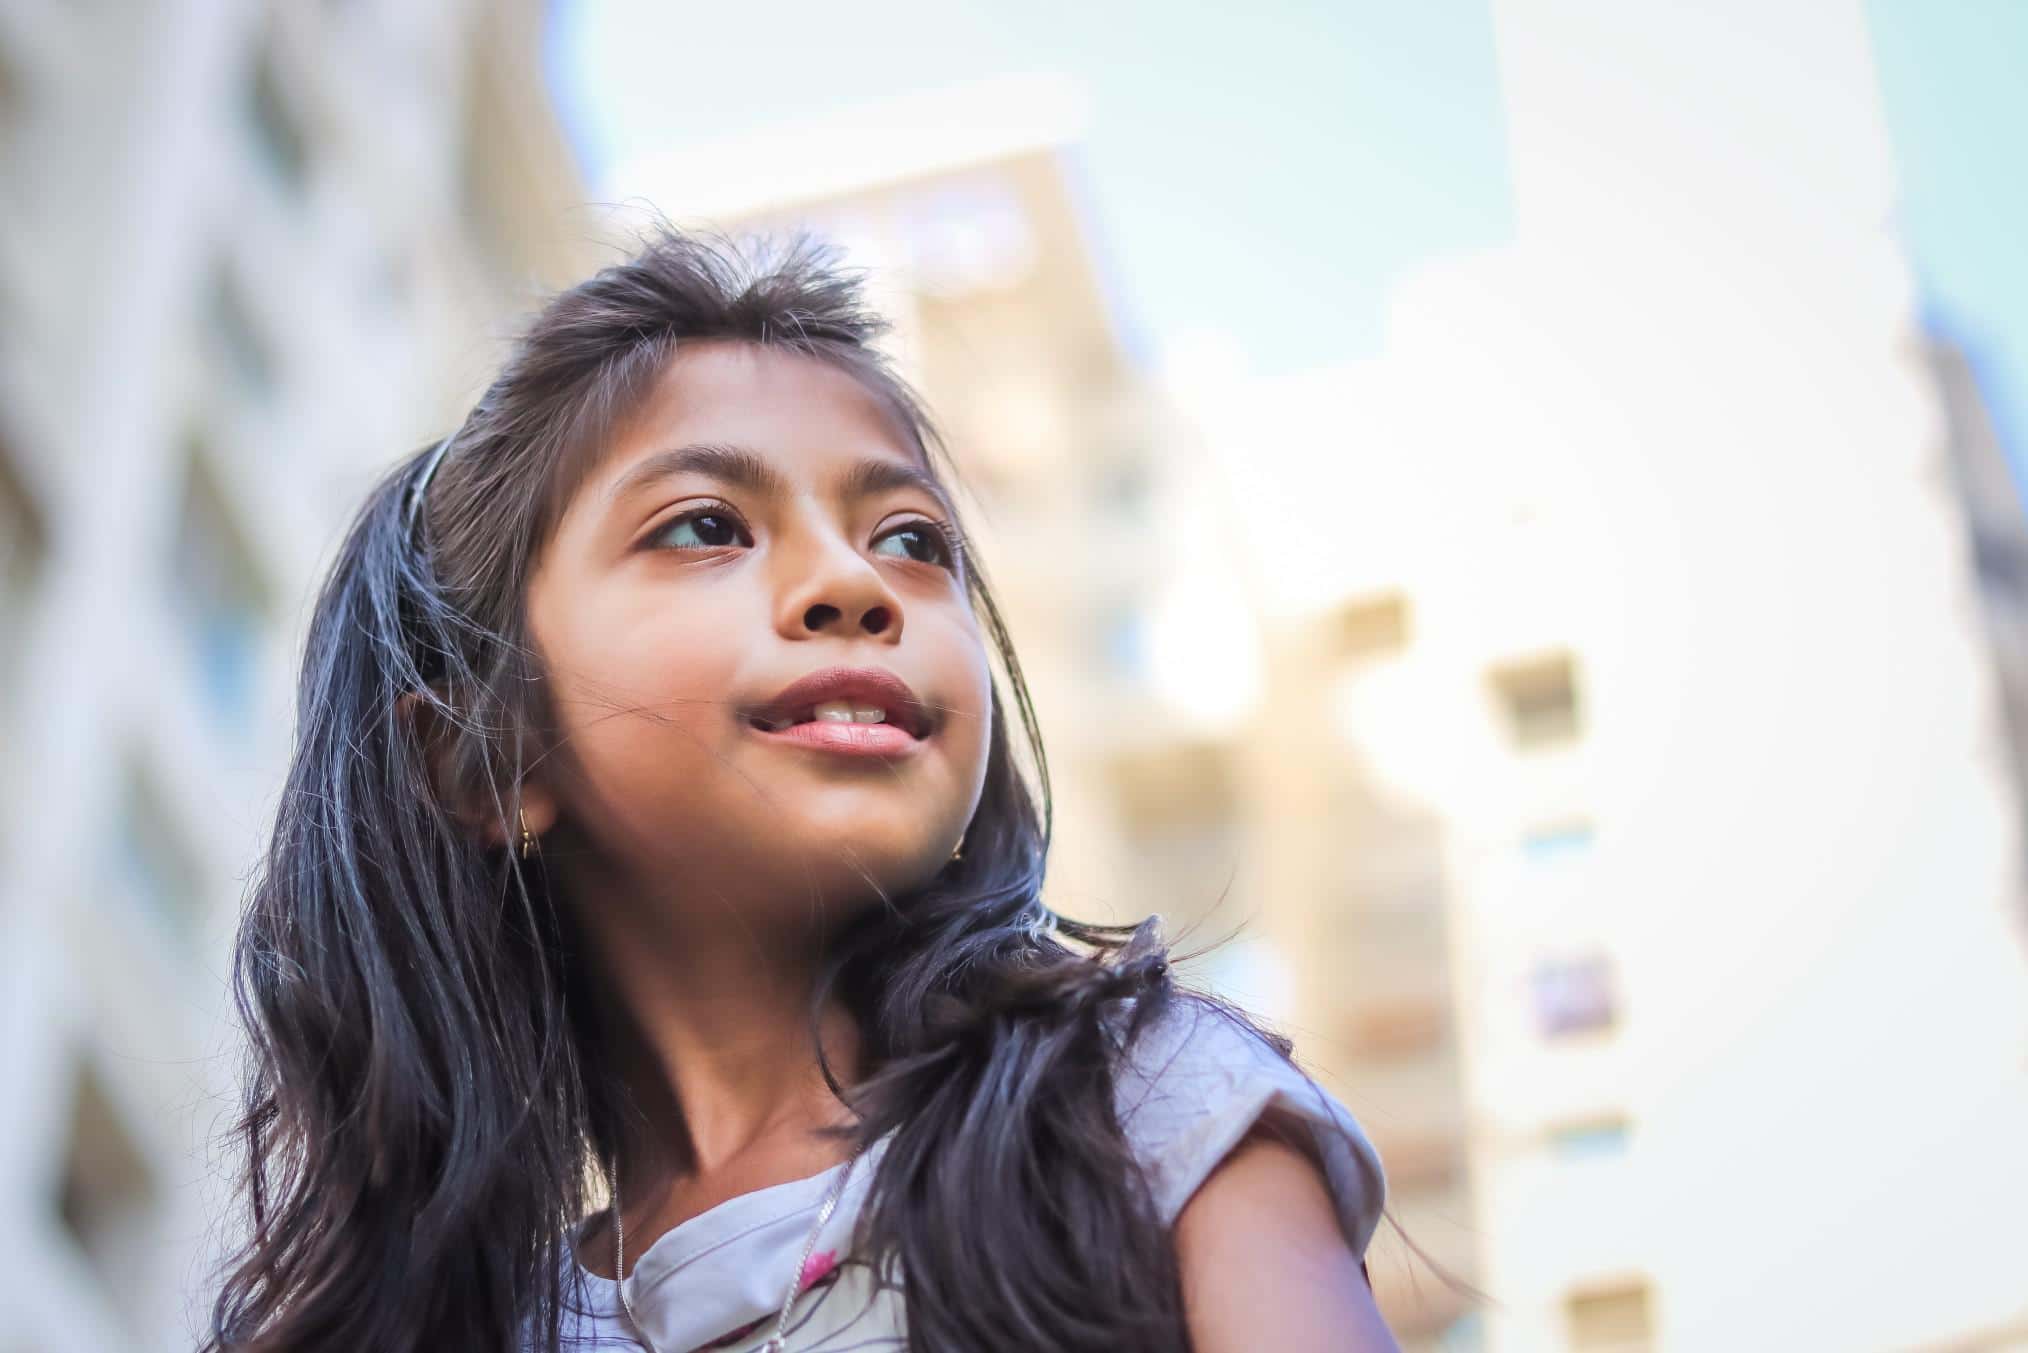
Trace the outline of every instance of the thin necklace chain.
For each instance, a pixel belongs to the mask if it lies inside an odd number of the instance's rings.
[[[815,1223],[807,1237],[779,1312],[774,1333],[758,1353],[782,1353],[794,1303],[803,1289],[803,1279],[823,1228],[834,1213],[853,1168],[863,1151],[863,1144],[854,1148],[824,1200]],[[636,1333],[652,1353],[659,1353],[636,1315],[625,1286],[624,1237],[621,1204],[617,1182],[618,1171],[616,1163],[613,1170],[614,1185],[611,1206],[615,1236],[615,1263],[616,1285],[623,1308]]]

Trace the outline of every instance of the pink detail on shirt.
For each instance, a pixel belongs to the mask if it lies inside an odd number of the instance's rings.
[[[800,1276],[798,1291],[806,1291],[831,1273],[838,1265],[836,1250],[825,1250],[813,1253],[805,1265]]]

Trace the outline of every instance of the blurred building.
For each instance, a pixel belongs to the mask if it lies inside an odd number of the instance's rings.
[[[1519,217],[1514,246],[1430,268],[1401,292],[1384,357],[1274,381],[1184,382],[1247,514],[1269,637],[1266,697],[1248,745],[1260,756],[1273,934],[1297,973],[1296,1024],[1330,1032],[1349,1099],[1378,1136],[1406,1129],[1428,1146],[1391,1155],[1398,1187],[1438,1161],[1438,1206],[1401,1201],[1408,1232],[1429,1250],[1473,1250],[1488,1302],[1462,1312],[1439,1346],[1521,1350],[2017,1348],[2027,1344],[2028,945],[2024,947],[2020,620],[2021,505],[1956,355],[1923,339],[1909,271],[1889,227],[1895,189],[1860,6],[1622,7],[1500,0],[1494,5]]]
[[[541,90],[537,5],[267,5],[156,2],[121,6],[15,2],[0,9],[0,747],[0,1272],[0,1347],[42,1350],[187,1350],[206,1316],[223,1178],[205,1148],[232,1114],[238,1067],[222,1007],[229,935],[288,753],[293,652],[317,574],[371,474],[452,424],[491,366],[497,334],[534,291],[585,271],[573,169]]]
[[[1939,325],[1931,323],[1921,347],[1935,380],[1944,420],[1944,436],[1971,546],[1977,590],[1997,675],[2001,722],[1997,731],[2015,781],[2017,806],[2028,813],[2028,531],[2024,531],[2019,485],[1985,395],[1974,352]],[[2024,851],[2028,851],[2028,819],[2019,824]],[[2028,908],[2024,908],[2023,923],[2028,926]]]

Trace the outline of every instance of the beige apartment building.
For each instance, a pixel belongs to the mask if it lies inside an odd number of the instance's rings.
[[[293,664],[315,577],[370,476],[457,418],[490,367],[499,330],[535,291],[585,271],[574,169],[541,91],[535,5],[274,5],[155,0],[124,6],[18,3],[0,8],[0,959],[0,1349],[105,1353],[190,1349],[208,1309],[222,1167],[207,1148],[232,1115],[238,1067],[224,1009],[228,939],[288,753]]]
[[[1889,227],[1896,188],[1860,6],[1675,9],[1498,0],[1494,7],[1518,224],[1511,246],[1432,265],[1401,288],[1381,356],[1263,380],[1215,346],[1152,380],[1120,353],[1095,243],[1074,209],[1076,123],[1045,85],[917,97],[684,155],[625,187],[720,223],[818,223],[890,282],[904,358],[944,415],[985,507],[988,541],[1049,736],[1060,810],[1052,900],[1082,913],[1161,913],[1198,943],[1223,940],[1202,975],[1276,1020],[1382,1146],[1405,1243],[1384,1229],[1371,1266],[1384,1309],[1410,1349],[1494,1352],[2010,1348],[2028,1338],[2019,1265],[2028,1206],[2028,949],[2024,944],[2020,507],[1957,356],[1923,333],[1908,267]]]
[[[1403,1224],[1436,1253],[1472,1253],[1485,1302],[1460,1305],[1423,1276],[1438,1347],[1521,1351],[2002,1349],[2027,1346],[2028,935],[2024,935],[2020,502],[1959,352],[1923,334],[1908,266],[1889,228],[1896,190],[1861,6],[1584,6],[1553,0],[1495,0],[1517,214],[1513,245],[1432,266],[1401,289],[1382,356],[1280,379],[1180,386],[1259,522],[1252,580],[1270,640],[1259,720],[1246,737],[1273,937],[1296,977],[1294,1025],[1325,1032],[1343,1093],[1391,1150]]]

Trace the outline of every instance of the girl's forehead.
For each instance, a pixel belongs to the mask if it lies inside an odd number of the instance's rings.
[[[910,477],[949,512],[956,510],[901,403],[838,363],[796,352],[736,341],[714,340],[687,344],[658,371],[634,407],[615,423],[561,488],[556,527],[568,534],[599,530],[601,520],[624,518],[628,503],[656,482],[668,483],[672,467],[682,463],[737,467],[747,485],[814,492]],[[906,468],[908,476],[868,475],[866,466],[877,461]],[[700,448],[733,454],[700,460],[693,454]]]
[[[896,409],[853,373],[814,356],[747,343],[716,341],[685,346],[666,364],[631,417],[622,421],[608,441],[597,478],[621,477],[635,460],[680,443],[717,442],[744,446],[775,463],[785,473],[819,471],[826,463],[880,454],[917,462],[913,436]]]

